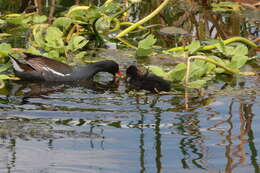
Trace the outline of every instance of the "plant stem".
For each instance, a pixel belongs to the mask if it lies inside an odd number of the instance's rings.
[[[78,6],[76,7],[75,7],[69,10],[69,13],[68,11],[67,16],[70,16],[71,13],[75,11],[82,10],[88,10],[89,8],[89,6]]]
[[[159,13],[168,3],[171,0],[165,0],[160,6],[147,16],[141,20],[127,28],[117,35],[116,38],[118,39],[122,37],[136,28],[149,20]]]
[[[255,44],[255,43],[245,38],[241,37],[233,37],[229,39],[223,41],[224,46],[225,45],[229,44],[233,42],[241,42],[247,44],[247,45],[255,48],[258,47],[260,47]],[[184,46],[186,47],[178,47],[169,49],[163,52],[167,52],[180,51],[184,51],[189,49],[189,46]],[[214,44],[213,44],[201,47],[200,50],[210,50],[216,48],[218,46],[220,46],[220,43],[216,43]]]
[[[188,84],[189,80],[190,65],[190,61],[193,59],[198,59],[206,61],[215,65],[222,68],[228,72],[235,74],[237,74],[249,76],[254,76],[257,74],[253,72],[242,72],[237,69],[233,69],[218,63],[219,62],[214,61],[214,60],[204,56],[192,56],[188,58],[187,63],[187,68],[185,77],[185,81],[186,85]]]

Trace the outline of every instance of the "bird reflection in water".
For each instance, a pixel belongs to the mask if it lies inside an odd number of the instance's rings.
[[[73,88],[82,88],[82,90],[91,90],[94,92],[98,93],[102,93],[106,91],[113,91],[118,89],[119,83],[118,81],[114,81],[102,82],[102,83],[94,81],[90,80],[92,81],[85,81],[61,82],[63,83],[57,82],[38,82],[18,81],[14,81],[10,82],[7,88],[9,91],[7,97],[9,101],[12,101],[13,99],[17,99],[17,96],[21,96],[22,94],[22,99],[21,104],[26,104],[27,103],[29,98],[45,98],[50,94],[56,93],[60,93],[64,92],[68,89]]]

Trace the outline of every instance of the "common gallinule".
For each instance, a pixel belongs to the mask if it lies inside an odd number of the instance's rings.
[[[15,75],[19,77],[24,80],[29,80],[52,81],[71,81],[88,80],[93,78],[93,76],[99,72],[106,72],[111,73],[115,77],[122,75],[119,69],[119,65],[114,61],[110,60],[106,60],[89,64],[85,66],[70,66],[61,62],[41,56],[28,53],[22,53],[25,55],[23,63],[19,61],[10,55],[9,54],[13,66]]]
[[[157,76],[154,74],[147,72],[144,74],[142,74],[136,66],[132,65],[128,67],[126,71],[126,76],[129,77],[129,82],[134,88],[138,89],[142,89],[150,91],[156,91],[154,92],[161,91],[170,91],[171,87],[170,82],[169,82],[158,76]]]

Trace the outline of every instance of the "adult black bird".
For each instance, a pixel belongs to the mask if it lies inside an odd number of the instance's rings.
[[[115,78],[122,75],[119,69],[119,65],[114,61],[110,60],[106,60],[89,64],[84,66],[70,66],[61,62],[41,56],[28,53],[22,53],[25,55],[23,63],[19,61],[10,55],[9,56],[11,60],[14,70],[15,75],[20,78],[24,80],[41,81],[49,81],[58,82],[88,80],[92,79],[98,72],[107,72],[112,74]]]
[[[141,90],[141,89],[155,92],[162,91],[170,91],[171,87],[170,82],[165,80],[162,78],[151,73],[147,72],[144,74],[142,74],[136,66],[132,65],[128,67],[126,71],[126,76],[129,77],[129,83],[136,89]]]

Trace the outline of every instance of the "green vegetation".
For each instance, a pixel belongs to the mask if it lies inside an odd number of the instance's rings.
[[[170,49],[164,48],[159,50],[154,48],[158,38],[153,34],[151,34],[151,30],[147,27],[142,26],[162,11],[166,7],[165,13],[169,12],[170,0],[165,0],[153,11],[145,17],[134,23],[125,20],[127,11],[133,7],[133,4],[125,8],[119,3],[109,0],[107,0],[102,6],[80,6],[76,5],[63,12],[61,16],[55,17],[51,21],[47,16],[36,13],[13,13],[0,16],[0,61],[2,65],[0,68],[0,77],[1,87],[5,83],[1,80],[12,79],[17,79],[7,72],[11,66],[5,57],[9,54],[13,54],[24,51],[44,56],[68,63],[80,60],[84,61],[88,54],[88,50],[103,47],[105,42],[119,42],[123,43],[128,47],[136,49],[136,57],[143,57],[148,56],[152,53],[162,53],[171,54],[173,58],[179,56],[184,57],[187,63],[181,63],[167,71],[158,66],[147,66],[148,69],[158,75],[163,77],[168,80],[180,83],[191,88],[199,88],[205,85],[209,81],[215,78],[217,74],[240,75],[256,75],[252,72],[241,72],[240,69],[250,60],[255,58],[248,56],[249,49],[258,47],[255,43],[243,37],[234,37],[224,40],[219,39],[207,41],[192,41],[189,45],[183,44]],[[229,2],[222,2],[220,3],[211,3],[212,10],[217,13],[222,12],[226,13],[233,12],[238,12],[241,8],[240,4]],[[12,36],[13,32],[20,33],[25,36],[26,44],[24,47],[13,47],[7,40]],[[180,44],[182,39],[186,36],[173,36],[176,41],[176,44]],[[122,38],[128,34],[131,34],[131,38]],[[135,40],[136,45],[129,42],[129,40]],[[118,33],[124,26],[129,26],[122,31]],[[142,33],[137,36],[136,32]],[[165,18],[170,17],[166,15]]]

